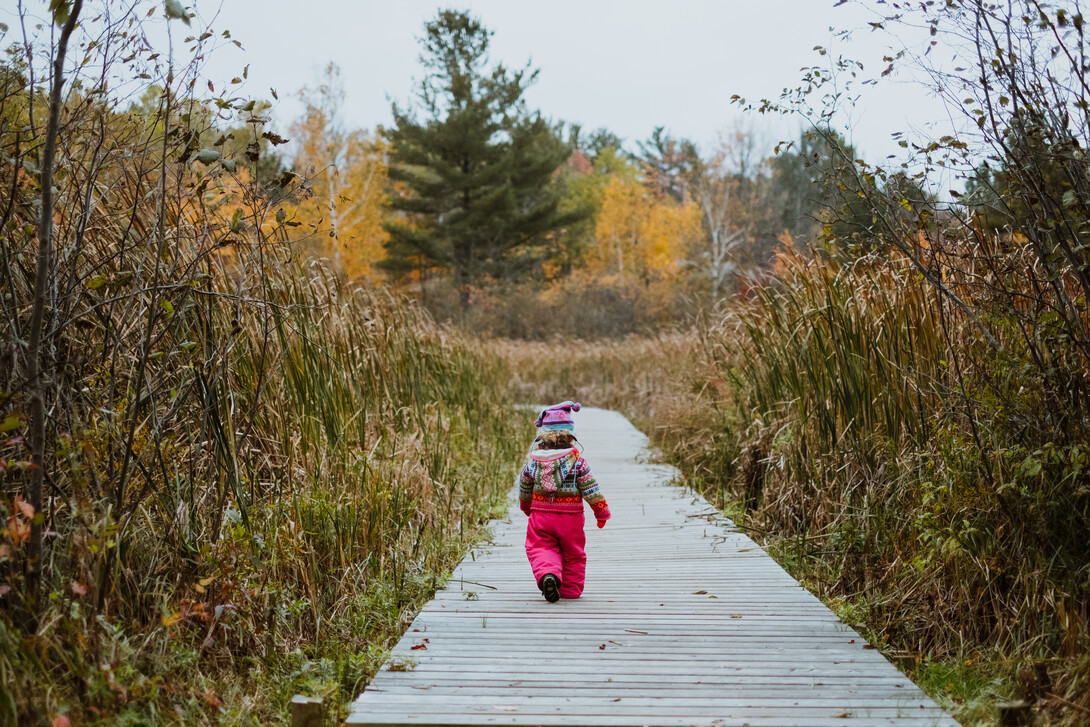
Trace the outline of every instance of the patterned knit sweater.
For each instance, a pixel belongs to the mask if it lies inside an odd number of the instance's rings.
[[[606,501],[588,465],[575,448],[553,450],[543,449],[530,452],[519,479],[519,496],[521,509],[528,515],[533,511],[543,511],[579,514],[583,512],[583,499],[589,504],[597,520],[603,522],[610,518],[610,512]]]

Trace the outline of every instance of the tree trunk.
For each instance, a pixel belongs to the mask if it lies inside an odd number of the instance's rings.
[[[33,467],[30,473],[26,500],[34,509],[28,551],[25,602],[27,610],[26,629],[36,631],[41,587],[43,526],[42,494],[46,463],[46,399],[47,379],[42,360],[42,336],[47,299],[55,276],[53,254],[53,170],[62,103],[63,69],[69,39],[77,22],[82,6],[82,0],[75,0],[60,34],[54,60],[48,119],[40,167],[41,205],[38,232],[39,249],[28,348],[28,386],[31,402],[31,426],[30,435]]]

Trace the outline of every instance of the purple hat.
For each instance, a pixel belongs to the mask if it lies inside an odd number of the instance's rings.
[[[572,417],[572,412],[578,412],[581,408],[581,404],[566,401],[542,410],[535,422],[535,426],[547,430],[565,430],[574,431],[574,421]]]

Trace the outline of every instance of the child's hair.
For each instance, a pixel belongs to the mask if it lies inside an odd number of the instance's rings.
[[[547,430],[539,433],[535,441],[539,449],[563,449],[572,447],[575,441],[575,437],[572,432],[565,430]]]

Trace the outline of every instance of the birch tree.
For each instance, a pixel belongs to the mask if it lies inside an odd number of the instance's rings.
[[[701,212],[706,236],[704,249],[700,251],[710,283],[712,304],[717,302],[729,276],[739,269],[738,251],[751,240],[752,214],[748,207],[754,200],[752,194],[755,146],[751,134],[738,130],[721,136],[717,145],[706,159],[700,159],[693,166],[690,191]]]
[[[318,249],[329,256],[335,265],[351,277],[366,275],[382,255],[382,243],[387,238],[382,228],[382,213],[387,175],[385,156],[387,145],[382,138],[359,129],[346,129],[341,117],[345,94],[339,66],[329,63],[317,87],[299,93],[306,106],[303,116],[291,126],[290,134],[298,144],[295,160],[295,169],[308,180],[314,195],[299,205],[298,220],[309,225],[318,240]]]

